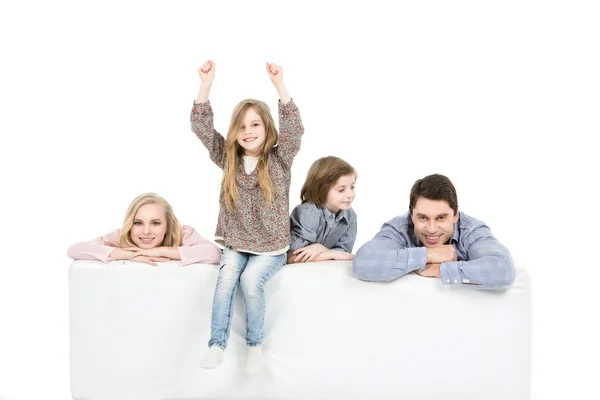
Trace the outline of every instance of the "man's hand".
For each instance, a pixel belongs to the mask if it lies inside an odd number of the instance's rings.
[[[298,249],[293,252],[293,255],[295,255],[294,262],[297,263],[308,262],[313,261],[314,258],[323,252],[329,250],[321,244],[313,244],[308,246]]]
[[[444,262],[457,260],[456,252],[455,248],[451,245],[440,245],[442,246],[430,247],[427,248],[427,264],[440,264]]]
[[[430,263],[432,264],[427,264],[425,268],[421,271],[415,270],[415,272],[421,276],[426,277],[432,277],[439,278],[441,277],[440,270],[440,264],[438,263]]]

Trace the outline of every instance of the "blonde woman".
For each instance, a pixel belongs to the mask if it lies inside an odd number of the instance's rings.
[[[183,265],[197,263],[216,264],[220,262],[221,251],[218,247],[200,235],[190,226],[181,226],[174,214],[172,207],[165,199],[153,193],[145,193],[134,199],[127,210],[122,228],[114,230],[99,238],[91,241],[75,243],[68,250],[68,256],[73,259],[98,260],[105,262],[116,260],[129,260],[146,263],[155,266],[157,262],[172,260],[181,260]]]
[[[279,134],[267,105],[259,100],[244,100],[234,109],[226,139],[214,129],[212,108],[208,98],[215,72],[215,62],[208,61],[198,69],[201,80],[200,88],[191,113],[192,130],[208,150],[210,158],[223,172],[216,240],[225,246],[213,301],[209,351],[199,364],[204,368],[213,368],[222,362],[230,333],[234,293],[239,283],[244,297],[246,314],[248,357],[245,368],[246,374],[259,374],[262,369],[262,355],[261,346],[264,335],[265,300],[264,293],[265,282],[278,272],[285,263],[289,242],[289,195],[292,162],[299,150],[303,128],[299,111],[289,95],[283,81],[283,69],[275,64],[266,63],[266,70],[279,95]]]

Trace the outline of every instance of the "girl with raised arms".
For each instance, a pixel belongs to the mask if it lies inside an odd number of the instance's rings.
[[[246,314],[248,357],[245,368],[246,374],[259,374],[262,369],[262,345],[264,336],[265,297],[264,292],[265,282],[277,273],[285,263],[290,238],[289,223],[289,193],[292,163],[299,150],[303,129],[299,111],[288,93],[283,81],[283,68],[275,64],[266,63],[266,71],[279,96],[279,133],[267,105],[261,101],[252,99],[243,100],[234,109],[228,131],[225,138],[214,129],[212,108],[208,99],[216,69],[214,61],[207,61],[198,69],[201,85],[191,113],[192,131],[197,135],[208,150],[210,158],[223,172],[219,201],[220,207],[215,240],[224,246],[212,307],[211,336],[208,344],[209,350],[199,365],[204,368],[213,368],[222,362],[230,333],[235,290],[239,283],[243,293]]]

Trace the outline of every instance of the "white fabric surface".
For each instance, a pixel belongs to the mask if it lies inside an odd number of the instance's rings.
[[[70,334],[71,388],[74,399],[112,400],[133,399],[247,399],[350,400],[354,399],[529,400],[530,382],[530,285],[527,272],[518,269],[515,283],[511,288],[499,291],[481,291],[459,286],[443,286],[440,281],[410,274],[390,283],[361,282],[352,277],[350,262],[335,261],[285,266],[266,286],[267,308],[263,349],[265,368],[261,376],[246,376],[243,372],[246,354],[243,300],[239,291],[236,296],[231,336],[223,364],[213,370],[200,369],[197,364],[207,350],[212,302],[218,266],[197,264],[183,267],[177,262],[167,262],[156,267],[128,261],[117,261],[106,264],[95,261],[74,261],[70,267]]]

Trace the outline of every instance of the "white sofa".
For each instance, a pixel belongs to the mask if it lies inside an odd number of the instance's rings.
[[[440,281],[410,274],[390,283],[363,282],[352,277],[350,262],[335,261],[285,266],[266,286],[267,306],[263,349],[265,368],[261,376],[246,376],[243,372],[246,356],[244,311],[241,293],[237,293],[231,336],[223,364],[213,370],[199,369],[198,362],[207,350],[213,292],[217,276],[217,266],[199,264],[183,267],[177,262],[167,262],[156,267],[128,261],[117,261],[106,264],[94,261],[74,261],[70,267],[70,353],[71,387],[73,399],[112,400],[254,399],[343,400],[359,399],[514,400],[530,399],[530,282],[525,270],[517,270],[515,284],[507,290],[483,291],[461,286],[443,286]]]

